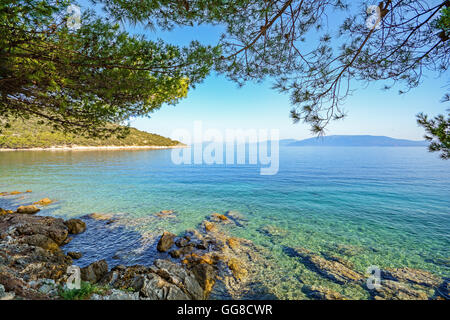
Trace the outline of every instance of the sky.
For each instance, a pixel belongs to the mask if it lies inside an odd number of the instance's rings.
[[[261,83],[247,83],[244,87],[240,87],[223,76],[213,73],[189,92],[187,97],[175,106],[166,105],[152,114],[150,118],[132,119],[131,126],[149,132],[173,138],[176,130],[185,129],[193,131],[194,121],[202,121],[204,130],[215,129],[223,132],[227,129],[279,129],[281,139],[303,139],[312,137],[308,125],[303,123],[293,124],[289,116],[291,106],[288,95],[279,93],[271,88],[274,82],[269,79]],[[399,95],[398,91],[402,87],[394,87],[388,91],[381,90],[384,82],[376,82],[364,87],[356,83],[357,90],[345,100],[343,107],[349,115],[343,120],[332,122],[327,128],[326,135],[381,135],[404,139],[423,140],[424,130],[416,124],[416,115],[420,112],[436,115],[444,112],[449,105],[439,102],[446,91],[444,86],[449,76],[439,78],[432,74],[426,74],[422,80],[422,84],[404,95]],[[132,33],[144,34],[149,39],[160,38],[169,43],[186,46],[191,40],[198,40],[205,44],[216,44],[222,31],[220,27],[206,26],[191,28],[178,28],[170,32],[150,30],[137,26],[132,29]],[[331,23],[340,24],[344,16],[336,15]]]

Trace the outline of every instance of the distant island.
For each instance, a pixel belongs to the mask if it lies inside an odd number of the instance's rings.
[[[385,136],[359,135],[332,135],[330,136],[316,137],[297,141],[293,141],[292,139],[283,140],[282,144],[289,146],[299,146],[305,147],[309,146],[314,147],[390,147],[420,147],[428,145],[427,141],[417,141],[402,139],[397,139]]]
[[[184,146],[181,142],[155,134],[131,128],[129,135],[122,139],[114,137],[100,139],[88,138],[84,137],[52,130],[52,127],[38,124],[37,120],[32,119],[28,120],[14,120],[11,124],[11,128],[2,128],[0,135],[0,151],[28,149],[34,150],[45,149],[70,149],[74,150],[105,149],[117,149],[168,148]]]

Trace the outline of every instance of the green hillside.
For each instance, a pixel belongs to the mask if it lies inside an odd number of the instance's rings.
[[[16,120],[11,122],[11,128],[2,128],[0,135],[0,148],[9,148],[13,149],[22,148],[36,148],[41,147],[43,148],[55,146],[71,146],[75,145],[80,146],[174,146],[180,144],[180,142],[155,134],[149,133],[131,128],[130,133],[126,138],[120,139],[115,137],[100,139],[95,139],[82,137],[57,131],[52,131],[51,127],[37,124],[37,120]]]

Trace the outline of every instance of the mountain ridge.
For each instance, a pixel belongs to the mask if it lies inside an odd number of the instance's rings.
[[[380,147],[384,146],[399,147],[413,147],[426,146],[428,141],[421,141],[402,139],[398,139],[386,136],[362,135],[330,135],[332,136],[315,137],[286,143],[287,146],[297,146],[332,147],[365,146],[375,146]],[[285,139],[288,141],[292,139]]]

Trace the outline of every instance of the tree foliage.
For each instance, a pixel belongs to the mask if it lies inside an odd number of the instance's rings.
[[[26,65],[26,77],[10,78],[11,87],[22,89],[16,93],[2,93],[3,99],[22,100],[31,89],[33,96],[34,114],[56,96],[58,103],[45,107],[64,115],[60,120],[68,118],[85,125],[83,114],[105,115],[102,120],[120,121],[134,115],[143,115],[157,108],[164,102],[175,102],[185,94],[186,80],[190,86],[204,78],[212,68],[240,84],[250,81],[260,81],[268,77],[275,81],[274,89],[290,94],[293,107],[290,114],[294,121],[303,121],[310,125],[313,133],[322,134],[330,121],[341,119],[347,114],[342,107],[346,97],[354,90],[354,80],[365,83],[383,80],[385,90],[398,83],[404,87],[399,93],[404,93],[420,84],[425,70],[441,75],[448,70],[450,55],[448,23],[450,0],[387,0],[373,3],[369,11],[367,1],[320,0],[91,0],[103,7],[111,21],[128,21],[166,30],[179,26],[196,26],[200,24],[221,25],[225,30],[216,47],[204,47],[194,41],[189,48],[179,48],[159,42],[154,43],[126,34],[111,22],[96,20],[92,13],[83,18],[82,28],[75,34],[58,24],[55,30],[51,29],[54,15],[62,9],[61,5],[43,10],[29,9],[35,18],[25,23],[16,15],[17,22],[10,22],[7,10],[2,9],[2,21],[7,21],[4,31],[7,40],[2,45],[2,59],[8,59],[6,74],[19,73]],[[19,3],[21,8],[42,3],[38,0],[26,1],[7,0],[3,8]],[[14,102],[19,113],[30,107],[29,100]],[[39,74],[39,70],[48,74],[35,84],[29,78]],[[89,89],[83,94],[78,86]],[[25,81],[15,85],[11,81]],[[3,52],[15,52],[8,56]],[[3,72],[0,81],[5,82]]]
[[[151,25],[169,29],[175,25],[194,25],[198,23],[214,23],[223,25],[227,28],[219,41],[223,54],[215,63],[215,69],[241,84],[249,80],[261,80],[268,76],[276,80],[275,89],[290,94],[293,107],[290,114],[294,121],[303,121],[310,124],[313,132],[321,135],[330,121],[343,118],[346,114],[342,107],[346,97],[352,92],[352,79],[368,83],[380,80],[386,81],[383,89],[388,89],[397,83],[405,85],[399,93],[404,93],[420,84],[425,68],[442,75],[449,67],[448,24],[448,13],[450,1],[398,0],[389,0],[378,2],[369,10],[367,1],[323,0],[215,0],[141,1],[134,7],[135,2],[130,0],[96,0],[103,3],[113,16],[144,21]]]
[[[437,116],[433,119],[429,119],[428,116],[421,113],[417,116],[417,120],[418,124],[424,127],[426,131],[426,135],[425,136],[426,140],[430,141],[429,150],[431,152],[440,152],[441,159],[450,159],[450,109],[448,109],[447,119],[443,114]]]
[[[0,115],[6,124],[10,118],[35,116],[57,128],[90,136],[104,136],[126,133],[126,127],[116,125],[136,116],[145,116],[157,109],[164,103],[174,103],[186,96],[188,88],[203,80],[212,67],[212,55],[218,54],[217,49],[203,46],[194,41],[187,47],[182,48],[167,44],[162,41],[149,41],[140,36],[131,36],[120,28],[118,24],[107,19],[97,17],[92,11],[86,11],[81,18],[81,27],[77,30],[70,30],[67,26],[67,18],[66,9],[72,1],[5,0],[0,3],[0,106]]]

